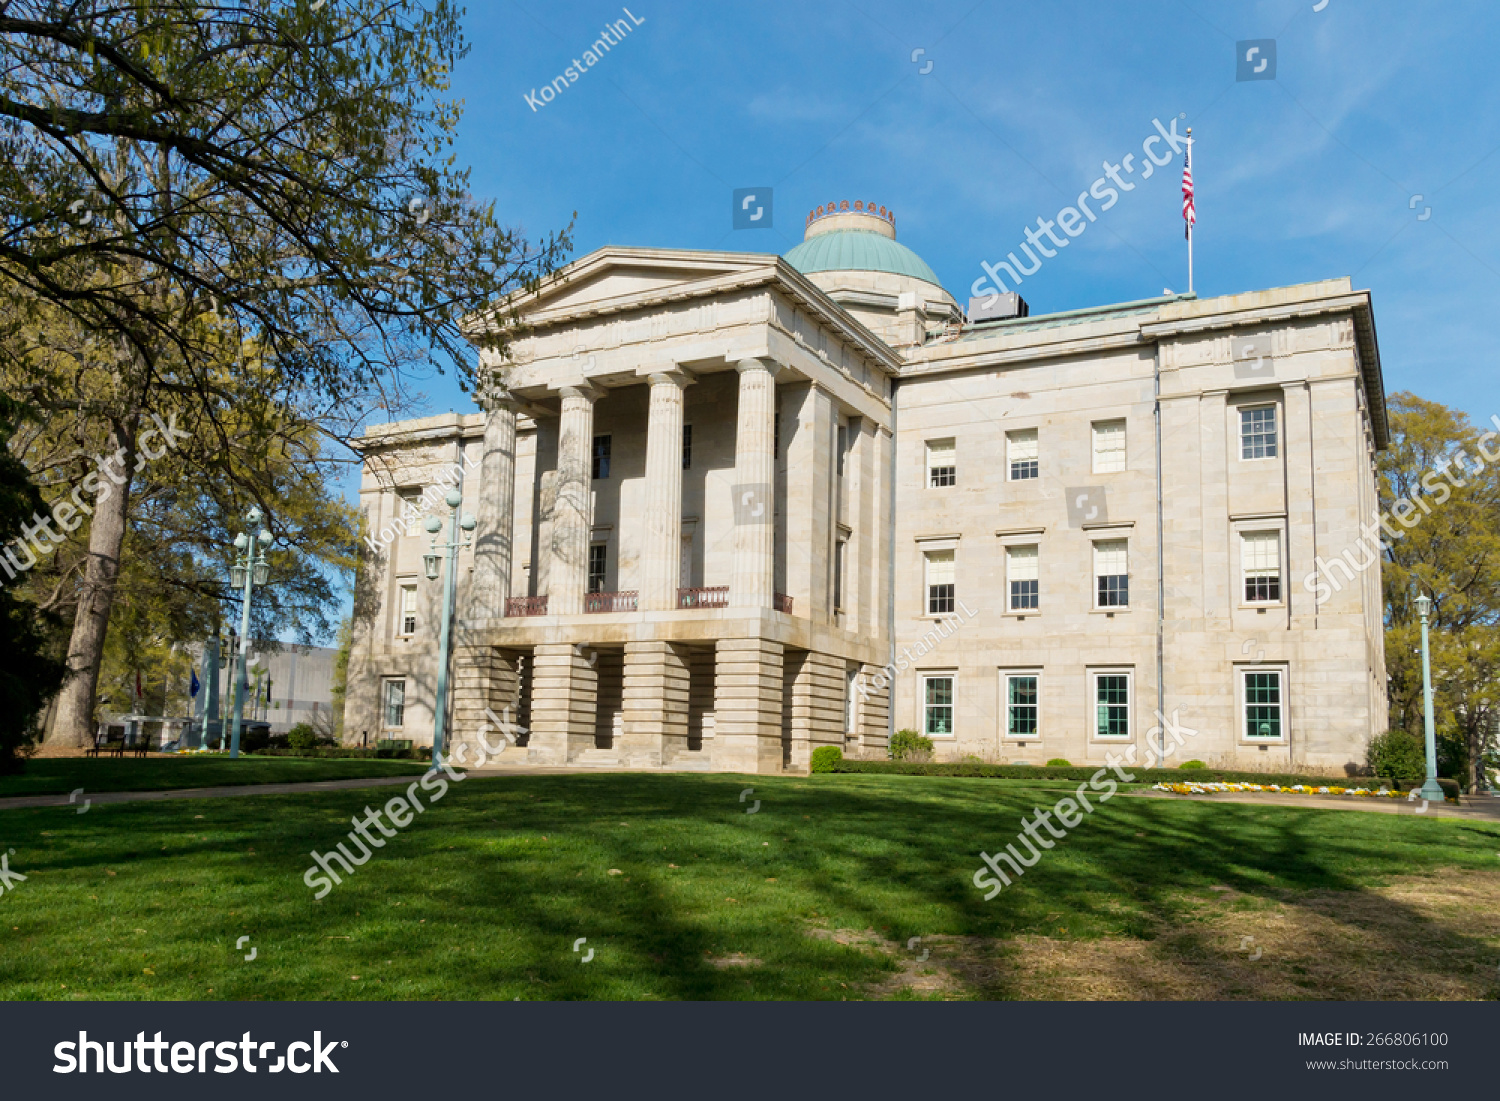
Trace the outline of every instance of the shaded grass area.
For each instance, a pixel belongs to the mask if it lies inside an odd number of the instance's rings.
[[[13,848],[10,867],[30,877],[0,897],[0,998],[225,999],[800,998],[912,996],[900,983],[908,938],[966,938],[990,943],[1039,936],[1068,942],[1151,941],[1170,923],[1191,941],[1211,934],[1196,918],[1215,885],[1227,887],[1247,906],[1352,892],[1388,916],[1411,906],[1381,889],[1396,876],[1433,876],[1432,884],[1494,868],[1500,826],[1463,820],[1117,797],[1092,814],[1011,887],[987,904],[971,882],[982,849],[992,852],[1015,838],[1022,816],[1056,798],[1026,786],[919,777],[600,774],[465,779],[320,901],[302,881],[310,855],[346,840],[352,816],[395,795],[393,789],[97,807],[86,816],[55,808],[0,812],[0,849]],[[943,996],[1004,998],[1028,995],[1030,987],[1000,952]],[[1455,917],[1434,929],[1464,950],[1490,950]],[[1289,981],[1270,996],[1329,997],[1326,990]],[[849,929],[901,950],[894,954],[850,941]]]
[[[29,760],[22,774],[0,777],[0,797],[69,793],[82,786],[87,792],[160,790],[250,784],[319,781],[421,773],[427,765],[416,761],[273,758],[245,757],[235,760],[217,756],[176,756],[159,754],[148,758],[46,758]]]

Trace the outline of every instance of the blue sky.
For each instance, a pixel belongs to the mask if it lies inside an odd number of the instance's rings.
[[[1057,211],[1152,133],[1153,118],[1195,128],[1197,293],[1206,296],[1346,275],[1373,292],[1388,391],[1408,388],[1486,419],[1498,411],[1494,342],[1488,329],[1500,291],[1500,234],[1494,185],[1500,174],[1500,98],[1495,95],[1500,16],[1491,2],[1420,4],[1375,0],[1243,0],[859,2],[720,4],[631,0],[629,10],[643,23],[574,84],[536,112],[525,99],[582,55],[606,22],[627,18],[619,4],[488,1],[471,5],[464,27],[474,49],[454,74],[454,93],[467,104],[455,154],[472,167],[475,194],[495,199],[503,219],[536,234],[565,224],[577,210],[575,257],[607,244],[784,252],[798,242],[807,210],[830,199],[872,198],[896,211],[898,238],[920,254],[961,302],[986,261],[1017,247],[1024,227]],[[1187,289],[1177,163],[1139,185],[1020,289],[1037,314]],[[731,230],[732,188],[774,187],[773,229]],[[1235,81],[1236,42],[1267,37],[1277,41],[1276,80]],[[446,379],[426,386],[432,412],[473,407]]]
[[[1500,16],[1491,0],[1417,4],[1392,0],[1313,0],[1036,0],[704,3],[629,0],[633,31],[553,101],[534,111],[525,98],[563,72],[625,10],[614,3],[485,0],[471,5],[464,25],[473,49],[454,74],[453,94],[466,102],[455,156],[473,169],[474,194],[495,200],[502,219],[537,236],[576,217],[575,258],[607,244],[783,253],[799,242],[806,212],[829,199],[872,199],[896,211],[898,238],[931,264],[950,292],[964,302],[984,260],[1002,260],[1039,216],[1052,217],[1127,152],[1137,155],[1156,118],[1195,128],[1197,294],[1209,296],[1346,275],[1373,292],[1387,391],[1410,389],[1486,420],[1499,410],[1492,322],[1500,296],[1500,96],[1495,95]],[[1034,313],[1074,309],[1187,289],[1178,162],[1140,183],[1020,288]],[[773,229],[732,230],[731,190],[770,185],[774,190]],[[1236,81],[1237,42],[1275,39],[1276,80]],[[427,384],[427,413],[475,408],[448,377]]]

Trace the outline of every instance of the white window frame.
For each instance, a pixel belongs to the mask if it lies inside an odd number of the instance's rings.
[[[1136,733],[1134,720],[1135,702],[1134,669],[1126,667],[1103,667],[1089,670],[1088,680],[1089,690],[1087,703],[1090,741],[1108,744],[1123,744],[1134,741]],[[1126,718],[1127,732],[1123,735],[1102,735],[1099,730],[1098,713],[1099,702],[1098,695],[1100,677],[1125,676],[1127,683]]]
[[[922,618],[945,618],[953,614],[957,607],[956,583],[957,563],[957,546],[925,547],[922,552]],[[948,611],[932,611],[932,568],[934,556],[945,556],[951,561],[953,579],[950,583],[953,589],[953,608]]]
[[[918,679],[918,695],[917,699],[919,732],[927,737],[942,741],[956,740],[957,694],[957,672],[953,670],[925,671],[920,673]],[[935,680],[947,680],[949,684],[949,701],[947,705],[949,712],[950,728],[947,734],[933,734],[928,732],[928,683]]]
[[[387,731],[405,730],[405,712],[407,708],[406,677],[393,677],[382,680],[380,709],[381,729]],[[401,722],[393,724],[389,722],[390,708],[390,698],[391,690],[397,685],[401,685]]]
[[[1236,417],[1238,421],[1238,453],[1240,462],[1278,461],[1280,457],[1282,420],[1278,403],[1274,401],[1242,404],[1236,407]],[[1271,411],[1272,436],[1269,453],[1261,456],[1247,456],[1245,453],[1247,438],[1245,414],[1268,409]]]
[[[1093,422],[1091,428],[1092,472],[1096,474],[1124,472],[1127,468],[1128,458],[1128,430],[1126,418],[1115,418]],[[1101,442],[1106,439],[1113,439],[1116,434],[1113,430],[1118,427],[1119,446],[1117,448],[1101,449]],[[1100,460],[1118,455],[1118,466],[1112,457],[1107,463]],[[1106,433],[1101,435],[1101,429],[1110,430]]]
[[[418,612],[419,589],[415,581],[406,584],[405,580],[398,582],[398,595],[396,633],[398,637],[408,638],[415,635],[420,622]],[[411,629],[406,628],[407,605],[407,593],[411,595],[411,604],[410,613],[412,620]]]
[[[1285,746],[1290,740],[1289,685],[1288,665],[1280,664],[1256,664],[1235,666],[1236,686],[1236,707],[1237,743],[1243,745]],[[1248,725],[1247,678],[1253,674],[1276,674],[1279,679],[1279,703],[1280,735],[1274,738],[1252,737],[1247,733]]]
[[[1282,606],[1286,599],[1284,539],[1284,531],[1279,528],[1247,528],[1238,532],[1240,545],[1240,602],[1242,606],[1261,608]],[[1273,536],[1276,550],[1276,572],[1278,596],[1272,600],[1252,600],[1248,597],[1247,588],[1252,574],[1246,563],[1246,556],[1252,537]],[[1264,567],[1255,571],[1258,575],[1264,572]]]
[[[950,438],[929,440],[925,442],[926,464],[926,489],[950,489],[956,487],[956,438]],[[934,472],[939,470],[951,471],[951,479],[939,485],[934,483]],[[937,466],[934,461],[936,451],[939,459],[946,457],[948,461]]]
[[[1090,572],[1093,606],[1095,610],[1110,612],[1125,610],[1130,608],[1130,561],[1129,538],[1111,538],[1093,540],[1091,545],[1090,562]],[[1104,575],[1099,572],[1098,559],[1099,549],[1103,544],[1123,544],[1125,551],[1126,601],[1121,604],[1100,604],[1098,579]],[[1118,576],[1116,573],[1106,576]]]
[[[1004,546],[1005,562],[1005,600],[1008,613],[1019,615],[1032,615],[1040,613],[1040,548],[1038,543],[1018,543]],[[1036,575],[1035,579],[1020,579],[1022,580],[1036,580],[1038,593],[1036,607],[1017,607],[1014,602],[1012,567],[1014,553],[1028,550],[1032,552]]]
[[[857,697],[857,683],[860,672],[858,667],[846,669],[845,700],[845,735],[852,735],[857,732],[858,724]]]
[[[1005,436],[1006,481],[1036,481],[1040,479],[1040,435],[1038,427],[1008,431]],[[1019,478],[1014,477],[1014,470],[1016,462],[1035,462],[1038,470],[1034,476]],[[1016,457],[1017,443],[1025,441],[1033,444],[1034,455],[1030,458]]]
[[[1045,729],[1043,710],[1043,678],[1041,669],[1029,668],[999,669],[1000,717],[1001,724],[1000,737],[1001,742],[1021,743],[1038,742],[1043,740]],[[1010,682],[1017,678],[1034,678],[1036,683],[1036,730],[1029,734],[1012,735]]]

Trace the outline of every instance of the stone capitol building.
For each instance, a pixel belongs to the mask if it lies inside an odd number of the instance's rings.
[[[804,240],[785,255],[604,247],[466,325],[486,381],[479,412],[372,426],[361,440],[367,559],[360,576],[345,728],[349,739],[433,741],[442,584],[425,576],[426,516],[451,517],[434,485],[454,479],[478,525],[458,560],[446,749],[477,741],[489,710],[524,730],[500,762],[770,773],[806,769],[814,748],[837,745],[849,756],[883,757],[892,732],[910,727],[933,738],[938,759],[1094,765],[1134,744],[1143,764],[1165,718],[1191,734],[1168,764],[1194,757],[1218,768],[1342,773],[1386,724],[1380,568],[1354,573],[1340,557],[1376,515],[1375,453],[1386,446],[1384,391],[1370,295],[1342,279],[1206,299],[1180,295],[1031,317],[1014,294],[960,306],[916,253],[897,241],[894,213],[864,201],[831,203],[808,214]],[[514,309],[526,326],[501,349],[502,316]]]

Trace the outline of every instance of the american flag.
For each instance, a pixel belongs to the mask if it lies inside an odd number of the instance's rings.
[[[1185,231],[1185,236],[1190,236],[1191,228],[1196,222],[1194,199],[1194,187],[1191,166],[1191,145],[1189,141],[1187,156],[1185,163],[1182,184],[1183,203],[1182,212],[1186,224]]]

